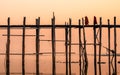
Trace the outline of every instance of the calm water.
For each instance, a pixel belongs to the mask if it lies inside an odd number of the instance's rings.
[[[40,67],[40,71],[41,75],[52,75],[52,55],[48,54],[44,54],[46,55],[40,55]],[[11,75],[21,75],[22,71],[22,56],[20,55],[11,55],[10,58],[10,69]],[[36,69],[36,62],[35,55],[26,55],[25,58],[25,69],[26,75],[35,75]],[[22,38],[21,36],[17,37],[15,36],[11,36],[10,53],[22,53]],[[75,75],[79,75],[79,63],[77,63],[79,61],[78,48],[80,47],[77,45],[72,45],[72,52],[75,52],[75,54],[72,54],[72,61],[76,63],[72,63],[72,74]],[[57,54],[56,57],[56,75],[65,75],[65,55],[63,54]],[[35,53],[35,36],[31,37],[28,37],[26,36],[26,42],[25,53]],[[6,36],[3,36],[3,34],[6,34],[6,30],[0,30],[0,53],[5,53],[6,49]],[[41,41],[40,44],[40,52],[51,52],[51,42],[47,41]],[[94,75],[94,65],[93,56],[88,55],[88,67],[87,74],[90,75]],[[101,64],[102,75],[108,75],[108,57],[106,56],[102,56],[102,62],[106,62],[103,64]],[[39,38],[42,40],[50,40],[51,38],[51,30],[49,29],[41,29],[41,34],[46,36],[42,37]],[[5,75],[5,55],[0,55],[0,75]],[[65,38],[64,29],[57,29],[56,32],[56,39],[59,40],[64,40]],[[92,28],[90,29],[86,29],[86,38],[88,43],[92,43],[93,41],[93,32],[89,32],[93,30]],[[63,42],[56,42],[56,52],[65,52],[65,43]],[[78,43],[78,30],[76,29],[72,29],[72,43]],[[102,36],[102,45],[106,47],[107,47],[108,43],[107,45],[107,31],[105,30],[103,30],[104,34]],[[12,29],[11,32],[11,34],[18,35],[18,34],[22,35],[22,30],[18,29]],[[87,53],[89,54],[93,54],[94,46],[87,46]],[[35,35],[35,29],[31,30],[29,29],[27,30],[26,31],[26,35],[30,35]],[[111,49],[114,49],[114,45],[113,32],[111,32]],[[120,40],[117,40],[117,53],[120,53]],[[120,64],[117,64],[117,69],[118,75],[120,75]],[[102,54],[106,54],[107,53],[106,48],[105,50],[102,46]],[[120,57],[118,55],[117,60],[117,62],[120,61]],[[97,65],[97,73],[99,73],[98,64]],[[111,71],[114,70],[111,64]],[[119,33],[117,36],[118,39],[120,37]],[[99,50],[97,46],[97,55]],[[117,30],[118,34],[120,31],[118,30]],[[97,60],[98,62],[98,59]]]
[[[51,56],[49,55],[43,55],[41,56],[40,57],[40,73],[43,73],[40,75],[52,75],[52,65]],[[22,65],[21,60],[21,56],[11,56],[10,61],[10,69],[11,75],[23,75],[21,74],[22,70],[21,72]],[[33,55],[29,56],[26,56],[25,61],[25,67],[26,75],[35,75],[36,70],[35,63],[36,65],[35,60],[35,56]],[[64,61],[65,63],[64,55],[58,55],[56,61],[56,71],[57,75],[65,75],[65,65]],[[78,60],[75,58],[77,58],[76,55],[73,55],[72,61],[76,62],[77,63],[72,63],[72,71],[73,75],[79,75],[79,67]],[[108,75],[108,63],[107,59],[109,58],[105,57],[101,57],[103,58],[102,61],[102,62],[106,62],[103,64],[101,64],[102,74],[103,75]],[[94,73],[94,69],[93,56],[89,56],[88,69],[88,73],[86,74],[90,75],[93,75]],[[0,67],[1,65],[0,71],[0,75],[6,75],[4,74],[5,72],[5,57],[1,55],[0,58],[1,62],[0,60]],[[120,74],[120,64],[117,64],[118,75]],[[111,70],[113,70],[112,67],[111,65]],[[96,70],[99,72],[99,69]],[[98,68],[98,65],[97,66]]]

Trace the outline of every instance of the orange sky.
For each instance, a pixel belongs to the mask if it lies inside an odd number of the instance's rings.
[[[64,24],[65,21],[69,21],[68,20],[69,17],[73,19],[73,23],[77,24],[77,19],[78,19],[87,15],[91,21],[94,15],[98,17],[102,16],[104,19],[105,22],[107,18],[114,18],[112,17],[117,16],[119,19],[120,9],[120,0],[0,0],[0,16],[1,20],[0,23],[4,24],[6,23],[6,19],[9,15],[12,19],[12,23],[14,24],[15,23],[16,25],[16,22],[20,24],[22,23],[22,17],[25,16],[28,18],[28,24],[32,24],[34,23],[34,19],[39,16],[41,17],[41,23],[44,24],[50,24],[50,19],[52,16],[52,12],[54,11],[57,18],[57,24]]]
[[[65,21],[68,21],[68,18],[72,18],[73,22],[73,24],[77,24],[77,20],[87,15],[90,21],[91,24],[93,16],[102,17],[103,17],[103,23],[106,23],[108,17],[109,18],[110,18],[112,21],[114,16],[117,16],[117,23],[119,23],[120,24],[119,20],[120,18],[120,0],[0,0],[0,25],[2,24],[6,24],[7,17],[11,16],[11,20],[12,24],[22,24],[23,17],[26,16],[27,18],[27,24],[35,24],[35,17],[36,19],[39,15],[41,18],[41,24],[51,24],[50,21],[51,17],[52,19],[52,14],[54,10],[56,18],[56,23],[59,24],[64,24]],[[22,37],[11,37],[11,53],[14,52],[21,52],[21,46],[22,40],[21,42]],[[27,43],[26,49],[26,53],[29,52],[35,52],[35,37],[27,37],[26,40],[26,45]],[[7,34],[5,30],[1,30],[0,37],[1,42],[0,52],[5,52],[6,44],[6,37],[2,36],[3,33]],[[51,51],[51,44],[50,42],[44,43],[42,42],[41,46],[40,46],[42,51],[40,52],[45,52],[45,50],[48,51],[48,50]],[[90,33],[89,31],[91,30],[86,30],[87,42],[89,43],[93,42],[93,34],[92,30],[93,30],[92,28]],[[43,30],[41,34],[43,34],[46,36],[42,38],[40,39],[51,39],[50,34],[51,36],[50,30]],[[104,29],[103,32],[104,33],[102,36],[103,38],[102,43],[103,46],[107,46],[107,42],[109,42],[106,40],[107,36],[107,33]],[[64,39],[64,32],[60,30],[56,30],[56,33],[60,33],[62,34],[57,34],[57,39]],[[79,31],[72,30],[73,33],[72,42],[78,42],[78,35],[77,35],[74,33]],[[58,51],[64,50],[64,43],[60,44],[58,42],[57,46],[58,45],[56,49]],[[12,34],[15,33],[17,34],[20,33],[22,34],[20,30],[11,30]],[[114,40],[112,35],[114,34],[112,32],[111,39],[112,50],[114,48],[113,45],[114,44],[113,42]],[[25,32],[27,33],[34,34],[36,33],[32,30],[29,30]],[[76,46],[72,46],[72,51],[74,47],[75,52],[79,52],[78,51]],[[27,65],[33,66],[35,65],[31,62],[27,61],[28,63]],[[90,52],[93,48],[93,46],[91,47],[91,46],[86,49]],[[119,46],[118,46],[117,46],[118,52],[120,48]],[[16,65],[12,62],[15,60],[12,60],[11,64]],[[118,33],[117,39],[119,39],[119,34]],[[120,44],[119,40],[117,42],[118,45]],[[31,61],[31,58],[27,56],[27,60],[28,59],[30,58]],[[35,70],[30,69],[31,71],[29,72],[36,70],[33,68]],[[90,71],[92,70],[90,66]],[[15,69],[18,70],[15,67],[13,70]],[[18,67],[20,70],[22,69]],[[104,48],[103,51],[105,50]],[[20,64],[22,63],[17,63]],[[47,68],[48,70],[48,65]],[[16,58],[15,56],[14,58]],[[74,70],[76,70],[75,68]],[[15,45],[17,46],[14,46]],[[46,46],[48,47],[45,47]],[[34,63],[34,60],[33,61]]]

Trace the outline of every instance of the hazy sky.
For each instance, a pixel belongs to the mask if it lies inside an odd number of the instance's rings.
[[[93,20],[93,16],[99,17],[103,17],[103,23],[106,23],[108,17],[109,18],[110,18],[112,21],[114,16],[117,16],[117,23],[119,23],[120,25],[119,19],[120,21],[120,0],[0,0],[0,25],[2,24],[6,24],[7,17],[11,16],[11,23],[14,24],[22,24],[23,17],[26,16],[27,18],[27,24],[35,24],[35,18],[40,17],[41,17],[41,24],[51,24],[52,13],[55,12],[56,19],[56,23],[59,24],[64,24],[65,21],[68,21],[69,18],[72,18],[73,23],[76,24],[77,24],[78,19],[83,17],[88,16],[91,24]],[[16,37],[11,37],[11,52],[17,52],[21,51],[21,42],[20,38]],[[35,52],[35,38],[31,37],[33,38],[26,38],[27,44],[26,48],[26,52]],[[1,36],[3,35],[2,34],[7,32],[3,31],[0,33],[0,38],[2,43],[3,42],[1,46],[1,52],[6,50],[3,49],[6,48],[6,44],[5,40],[6,38]],[[41,44],[41,50],[45,50],[42,52],[44,52],[51,49],[51,44],[46,42]],[[46,39],[50,39],[50,34],[51,36],[50,30],[45,30],[40,34],[45,34],[45,37],[42,38]],[[104,31],[104,34],[102,35],[103,41],[102,39],[103,46],[107,46],[107,39],[106,41],[107,36],[107,32]],[[93,32],[90,33],[88,29],[86,32],[88,39],[87,37],[87,42],[93,42],[93,37],[92,38],[91,36]],[[64,34],[62,32],[64,32],[60,30],[55,32],[59,33],[56,37],[61,39],[64,38]],[[72,39],[76,41],[74,42],[78,42],[77,37],[78,35],[75,34],[75,30],[72,30],[73,34],[73,35]],[[64,50],[62,46],[64,46],[63,42],[62,45],[58,44],[58,46],[56,50]],[[114,41],[113,37],[111,37],[112,41],[111,39],[112,50],[113,48]],[[87,50],[91,51],[93,49],[93,45],[92,47],[87,47]],[[77,49],[75,45],[72,49],[73,50],[77,51]],[[12,31],[12,35],[13,33],[13,32],[17,34],[21,32],[20,31],[16,32]],[[118,39],[117,44],[119,45],[119,41]],[[118,46],[117,45],[118,50],[120,49],[119,46]],[[117,37],[118,38],[119,38],[119,33]],[[30,34],[30,30],[26,32],[29,32]],[[35,34],[35,32],[31,31],[32,32]],[[31,62],[28,63],[31,65]],[[15,64],[13,63],[12,63],[13,65]],[[103,51],[105,50],[104,48]],[[35,70],[34,67],[33,69]],[[91,67],[90,69],[92,70]],[[13,59],[12,61],[14,61]],[[75,68],[74,70],[76,70]],[[92,28],[91,30],[92,31]],[[17,46],[14,46],[15,45]],[[48,47],[45,47],[46,46]],[[31,58],[30,59],[31,61]],[[16,65],[16,62],[15,63]]]
[[[50,19],[52,16],[52,12],[54,11],[57,18],[57,22],[59,25],[59,23],[63,24],[65,20],[67,22],[69,17],[72,18],[74,23],[76,23],[78,19],[87,15],[90,19],[91,21],[94,15],[98,17],[102,16],[106,21],[106,18],[114,18],[112,17],[117,16],[119,19],[120,9],[120,0],[0,0],[0,19],[1,19],[0,23],[5,23],[7,17],[10,16],[14,22],[11,23],[21,23],[22,19],[23,15],[24,16],[28,17],[28,23],[34,23],[34,19],[39,16],[41,17],[41,22],[45,24],[49,24],[50,23]],[[20,21],[17,21],[18,20]]]

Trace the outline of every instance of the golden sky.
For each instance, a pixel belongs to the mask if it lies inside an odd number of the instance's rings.
[[[120,9],[120,0],[0,0],[0,16],[1,20],[0,23],[5,23],[7,17],[9,16],[11,17],[13,22],[11,23],[18,22],[16,23],[21,23],[23,16],[26,16],[28,19],[28,23],[34,23],[34,19],[39,16],[41,17],[41,23],[46,24],[50,24],[50,18],[52,17],[52,13],[54,10],[56,17],[56,22],[59,24],[64,24],[65,21],[68,21],[68,18],[72,18],[73,19],[73,23],[77,23],[77,19],[81,18],[87,15],[91,21],[94,15],[98,17],[102,17],[106,20],[108,18],[114,18],[112,17],[117,16],[119,19]]]

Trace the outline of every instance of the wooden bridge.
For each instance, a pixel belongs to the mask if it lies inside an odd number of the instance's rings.
[[[87,70],[88,62],[86,46],[89,45],[93,45],[94,47],[94,66],[94,75],[97,75],[99,73],[99,75],[101,75],[101,61],[102,39],[102,28],[104,28],[108,29],[108,47],[105,48],[108,49],[108,61],[109,67],[108,69],[109,75],[117,75],[117,44],[116,35],[117,37],[116,30],[118,28],[120,28],[120,25],[116,25],[116,17],[114,17],[114,24],[112,25],[110,25],[110,21],[108,18],[108,23],[107,25],[103,25],[102,22],[102,18],[99,19],[99,24],[88,25],[84,25],[84,20],[82,19],[81,21],[79,18],[78,23],[78,25],[72,25],[72,21],[70,18],[68,23],[66,22],[65,21],[65,25],[56,25],[55,22],[55,17],[53,14],[53,18],[51,20],[51,24],[49,25],[41,25],[40,22],[40,18],[39,16],[36,20],[36,24],[34,25],[26,25],[26,17],[23,18],[23,25],[11,25],[10,22],[10,16],[7,21],[8,24],[6,25],[0,25],[0,29],[5,29],[7,30],[7,34],[3,36],[7,36],[6,51],[5,56],[6,54],[6,75],[10,75],[10,56],[11,55],[10,50],[10,41],[11,43],[10,37],[13,36],[22,36],[22,54],[17,53],[20,55],[22,55],[22,75],[25,75],[26,72],[25,71],[25,37],[28,36],[36,36],[36,53],[34,53],[36,56],[36,75],[39,75],[40,73],[39,61],[42,61],[38,59],[41,53],[40,50],[40,41],[47,41],[51,41],[52,45],[52,75],[57,75],[56,72],[56,43],[57,41],[61,41],[65,43],[65,47],[66,63],[66,75],[72,75],[71,68],[71,54],[72,54],[71,50],[71,46],[74,45],[78,45],[79,47],[79,66],[80,75],[87,75]],[[51,29],[51,40],[41,40],[40,37],[41,36],[45,36],[40,34],[40,30],[45,28],[47,28]],[[94,43],[87,43],[86,40],[86,34],[85,29],[87,28],[93,28],[94,39]],[[65,29],[65,40],[56,40],[56,29],[59,29],[57,28]],[[111,28],[115,29],[114,30],[114,42],[111,43],[115,43],[114,44],[114,48],[113,61],[111,61],[111,46],[110,48],[111,41],[110,40]],[[74,43],[70,42],[72,41],[71,37],[72,37],[71,31],[72,33],[72,28],[74,28],[78,29],[78,35],[77,33],[79,40],[78,38],[79,43]],[[12,35],[10,31],[12,29],[22,29],[22,35]],[[36,29],[36,35],[26,35],[25,32],[27,28],[30,29]],[[97,64],[97,46],[99,46],[99,64]],[[111,62],[114,63],[114,70],[112,74],[111,67]],[[99,71],[97,74],[97,69],[99,69]],[[97,67],[97,65],[99,65],[98,68]],[[83,39],[83,40],[81,39],[82,37]],[[0,55],[4,55],[2,54],[0,54]],[[97,42],[98,40],[98,44]],[[29,53],[28,55],[30,55]]]

